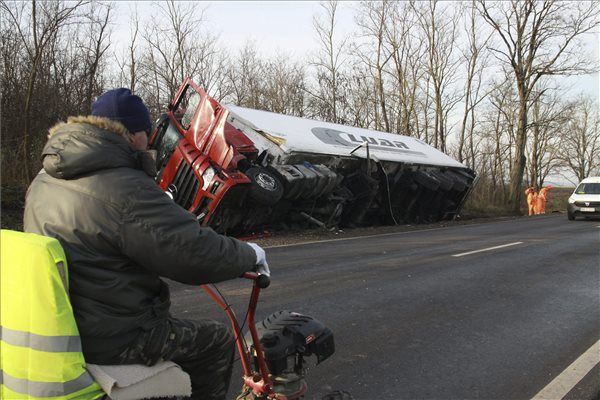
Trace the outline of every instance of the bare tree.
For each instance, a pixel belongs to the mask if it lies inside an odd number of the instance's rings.
[[[341,123],[345,122],[343,106],[345,100],[344,89],[344,82],[346,78],[342,69],[346,62],[347,58],[346,50],[348,37],[335,41],[336,14],[340,3],[336,0],[330,0],[319,4],[325,13],[323,17],[316,15],[313,19],[313,24],[319,46],[319,52],[309,63],[316,68],[317,87],[315,91],[310,91],[314,104],[313,109],[318,117],[330,122]]]
[[[516,113],[515,102],[515,93],[510,76],[506,76],[503,80],[493,83],[490,93],[490,106],[485,119],[488,125],[487,130],[484,134],[486,143],[485,162],[489,171],[491,189],[488,197],[494,204],[504,204],[508,196],[507,179],[513,166],[513,151],[515,132],[514,122]]]
[[[528,161],[527,165],[529,185],[539,188],[543,187],[546,177],[559,166],[558,152],[560,147],[559,143],[567,122],[569,113],[568,104],[562,102],[559,96],[545,90],[539,84],[540,93],[535,96],[535,101],[530,109],[531,131],[531,139],[528,143],[527,152]]]
[[[391,11],[393,4],[390,0],[384,0],[377,2],[371,2],[365,1],[360,4],[356,20],[357,24],[361,30],[361,36],[368,42],[355,45],[354,53],[368,67],[373,80],[376,97],[372,99],[374,106],[374,124],[375,129],[382,129],[389,132],[391,127],[389,115],[386,101],[387,99],[385,90],[384,71],[388,62],[390,61],[392,54],[386,47],[385,27],[389,22]]]
[[[112,5],[108,4],[104,5],[100,3],[91,3],[91,7],[88,13],[89,22],[87,25],[88,31],[83,36],[83,42],[78,46],[84,50],[86,56],[83,62],[87,65],[85,74],[87,79],[85,94],[85,102],[88,113],[91,113],[91,104],[95,93],[99,92],[97,82],[99,78],[97,73],[101,62],[106,52],[110,45],[110,38],[109,25],[111,18]]]
[[[261,103],[259,108],[278,113],[292,115],[301,117],[304,116],[306,107],[305,102],[305,72],[304,67],[301,63],[292,61],[286,56],[281,54],[266,62],[264,69],[264,79],[261,92]]]
[[[139,19],[136,11],[133,17],[132,23],[131,38],[131,44],[129,48],[129,58],[130,62],[129,69],[129,86],[132,91],[135,91],[137,83],[138,77],[137,56],[136,52],[137,40],[139,32]]]
[[[22,134],[22,124],[18,123],[17,118],[24,106],[23,102],[25,91],[21,82],[26,82],[27,76],[23,66],[27,61],[27,57],[24,53],[21,39],[16,30],[6,23],[1,23],[0,27],[1,31],[0,42],[0,59],[1,65],[0,70],[1,110],[0,115],[1,121],[0,125],[1,135],[0,148],[2,165],[1,173],[3,188],[7,182],[18,184],[23,178],[23,168],[13,167],[23,162]]]
[[[358,127],[367,128],[374,124],[374,114],[371,112],[373,107],[372,100],[375,96],[375,89],[371,82],[371,71],[361,62],[354,60],[352,64],[352,75],[349,77],[347,102],[348,106],[348,124]]]
[[[386,28],[386,38],[390,45],[393,64],[388,73],[392,76],[393,85],[389,95],[392,99],[396,95],[394,111],[395,115],[394,131],[405,135],[421,137],[420,124],[418,113],[418,93],[421,81],[425,72],[421,60],[425,55],[425,51],[420,44],[418,33],[414,33],[414,26],[418,22],[413,7],[407,3],[394,3],[391,12],[390,22]]]
[[[77,10],[89,2],[82,0],[73,3],[59,1],[39,3],[35,0],[30,3],[9,2],[1,0],[0,7],[13,29],[17,31],[27,55],[27,74],[24,107],[22,111],[23,125],[23,171],[25,179],[29,180],[33,177],[31,172],[30,165],[31,156],[30,151],[30,131],[31,109],[40,65],[45,52],[53,39],[55,39],[60,29],[77,17]]]
[[[208,41],[206,46],[201,46],[202,51],[200,54],[200,63],[196,73],[190,76],[213,97],[218,101],[223,100],[232,90],[226,73],[229,56],[227,50],[220,50],[216,45],[218,37],[208,33],[204,35]]]
[[[460,129],[458,141],[457,158],[461,163],[466,161],[471,168],[475,168],[474,133],[476,121],[475,112],[475,107],[485,99],[488,93],[481,93],[483,81],[483,75],[487,62],[487,54],[482,54],[489,40],[490,36],[485,34],[481,35],[481,29],[479,23],[478,16],[475,4],[475,0],[472,0],[471,6],[465,8],[467,17],[464,29],[468,32],[466,48],[462,51],[463,61],[466,68],[464,98],[464,108],[462,121]]]
[[[130,17],[129,21],[130,31],[129,43],[127,47],[121,55],[115,56],[115,61],[119,69],[119,76],[118,78],[120,85],[128,87],[134,92],[140,79],[140,69],[138,62],[140,55],[138,50],[140,30],[140,23],[137,5],[136,3],[133,8],[130,8]]]
[[[227,70],[226,76],[228,80],[227,84],[230,89],[225,98],[230,101],[240,106],[298,116],[305,116],[307,107],[306,94],[306,76],[305,67],[302,62],[292,60],[288,55],[281,53],[269,58],[257,52],[253,43],[247,42],[239,52],[237,57],[233,59]]]
[[[419,101],[419,106],[422,116],[422,131],[423,133],[420,137],[427,143],[431,145],[432,141],[430,133],[431,130],[430,125],[431,125],[430,121],[432,120],[431,113],[432,109],[431,104],[432,95],[431,97],[431,78],[427,73],[421,86],[422,96],[420,96]],[[436,136],[436,132],[434,131],[432,136]]]
[[[204,16],[205,9],[200,7],[198,3],[181,3],[171,0],[164,3],[158,3],[157,8],[159,14],[146,24],[142,31],[142,36],[145,46],[143,50],[145,55],[143,61],[146,78],[144,89],[152,101],[150,106],[156,112],[173,97],[180,85],[186,77],[191,77],[208,92],[219,98],[212,93],[222,81],[226,69],[222,64],[224,59],[217,46],[217,37],[203,28]]]
[[[260,108],[260,98],[261,84],[264,77],[263,72],[264,66],[263,57],[259,55],[253,42],[247,42],[230,64],[227,71],[227,75],[231,89],[230,97],[232,102],[240,106],[252,108]]]
[[[579,181],[596,173],[600,173],[600,115],[598,102],[589,97],[581,96],[578,100],[573,103],[569,113],[571,117],[566,126],[561,138],[560,146],[559,157],[563,165],[575,175]]]
[[[459,100],[459,96],[451,92],[451,87],[456,77],[459,64],[459,59],[455,55],[455,42],[457,38],[458,13],[447,7],[443,9],[438,8],[439,2],[430,0],[426,3],[413,3],[419,18],[419,22],[425,36],[425,43],[427,50],[427,73],[431,79],[433,99],[435,110],[433,145],[441,150],[446,152],[446,140],[448,133],[447,116],[450,111]]]
[[[489,46],[497,60],[506,65],[512,70],[516,83],[519,102],[517,135],[515,145],[515,166],[511,171],[509,207],[515,213],[520,213],[520,203],[522,196],[522,187],[526,161],[525,153],[527,140],[529,108],[532,100],[531,96],[536,84],[541,77],[551,75],[567,75],[590,71],[590,63],[581,50],[581,36],[597,27],[599,10],[596,3],[525,0],[513,0],[509,2],[496,2],[490,5],[483,0],[478,0],[478,7],[483,17],[493,28],[500,44]]]

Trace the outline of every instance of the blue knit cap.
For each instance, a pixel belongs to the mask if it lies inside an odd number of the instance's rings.
[[[140,131],[150,131],[152,125],[148,109],[143,102],[141,98],[133,94],[129,89],[123,88],[118,88],[106,92],[97,98],[92,105],[92,115],[106,118],[120,122],[132,133]]]

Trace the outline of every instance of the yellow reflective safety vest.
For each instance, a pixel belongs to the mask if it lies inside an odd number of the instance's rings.
[[[68,273],[65,255],[59,242],[55,239],[34,234],[6,230],[2,230],[0,238],[1,255],[0,294],[0,399],[95,399],[101,397],[104,393],[86,370],[78,331],[68,295]]]

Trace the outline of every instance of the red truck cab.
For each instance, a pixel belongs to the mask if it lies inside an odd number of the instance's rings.
[[[167,113],[159,120],[158,125],[150,140],[151,148],[157,149],[157,181],[161,188],[171,194],[175,202],[196,215],[199,222],[206,226],[211,221],[220,203],[226,198],[239,202],[243,200],[243,192],[251,181],[241,170],[246,170],[258,155],[258,151],[246,136],[226,121],[228,111],[188,78],[180,88],[173,101],[169,104]]]

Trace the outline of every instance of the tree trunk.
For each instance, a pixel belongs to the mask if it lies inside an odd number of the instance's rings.
[[[31,70],[29,76],[25,101],[25,106],[23,112],[24,127],[23,134],[23,172],[26,183],[32,180],[34,176],[32,175],[30,163],[30,117],[32,101],[35,83],[40,56],[39,54],[36,54],[32,63]]]
[[[511,172],[511,179],[509,193],[510,193],[509,206],[509,210],[517,215],[521,215],[520,207],[522,196],[523,187],[522,183],[526,162],[525,149],[526,145],[527,115],[527,106],[524,88],[520,87],[519,89],[520,101],[518,120],[517,135],[515,145],[515,156],[514,165]]]

